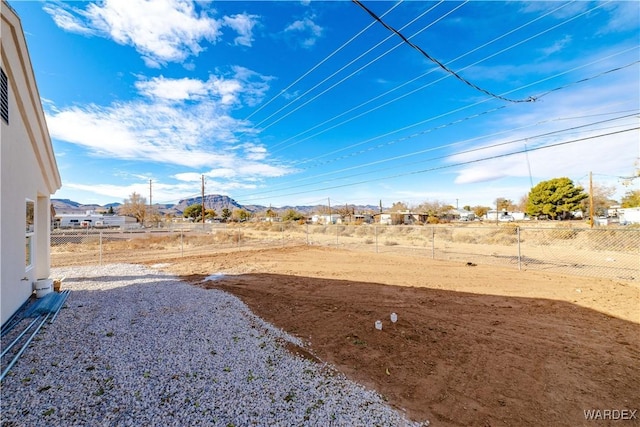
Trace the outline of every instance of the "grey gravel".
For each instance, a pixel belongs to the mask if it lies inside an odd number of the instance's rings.
[[[63,268],[52,270],[52,277],[66,276],[62,289],[71,289],[71,294],[55,322],[44,329],[3,381],[1,388],[1,418],[3,426],[365,426],[416,426],[429,424],[411,422],[400,412],[387,405],[379,394],[347,379],[329,365],[322,365],[293,355],[284,348],[285,341],[303,345],[301,341],[257,317],[236,297],[219,290],[206,290],[189,285],[163,272],[135,265],[119,264],[99,267]]]

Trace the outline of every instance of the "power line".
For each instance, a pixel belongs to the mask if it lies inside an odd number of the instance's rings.
[[[385,133],[348,146],[337,149],[304,161],[299,162],[297,164],[306,163],[362,145],[382,138],[435,120],[486,102],[491,99],[487,99],[435,116],[390,132]],[[360,153],[387,146],[412,138],[423,135],[442,128],[447,127],[490,113],[509,107],[507,105],[503,105],[498,107],[460,119],[441,125],[415,133],[411,135],[388,142],[384,144],[379,144],[375,147],[367,150],[361,150]],[[638,60],[631,63],[611,70],[605,71],[593,76],[552,89],[543,93],[540,97],[578,83],[583,83],[604,75],[630,67],[638,63]],[[511,92],[519,90],[523,88],[535,85],[550,79],[555,78],[584,67],[589,66],[636,48],[632,48],[597,60],[553,76],[542,79],[511,91]],[[325,164],[325,161],[320,164]],[[334,159],[339,160],[340,158]]]
[[[282,141],[276,145],[280,145],[305,134],[358,109],[364,106],[420,79],[432,73],[436,69],[432,69],[424,73],[364,102],[329,119]],[[547,12],[489,41],[484,43],[465,53],[447,62],[447,66],[506,37],[546,17],[575,2],[577,0],[573,0]],[[353,120],[391,103],[399,100],[415,92],[423,89],[434,83],[430,83],[421,87],[414,91],[409,92],[388,102],[342,122],[278,150],[276,152],[309,139],[320,134]],[[515,47],[520,44],[530,40],[543,34],[548,31],[543,31],[516,44],[514,44],[494,54],[484,58],[480,61],[484,61],[496,55],[504,52]],[[480,60],[471,65],[472,66],[478,64]],[[467,68],[469,67],[464,67],[461,71]],[[550,30],[557,26],[553,26]],[[564,21],[563,24],[569,21]]]
[[[278,197],[283,197],[328,190],[353,186],[373,182],[426,173],[438,170],[467,165],[495,159],[508,157],[519,154],[525,153],[525,151],[531,152],[570,144],[584,141],[613,135],[638,130],[640,126],[619,131],[582,138],[568,141],[561,142],[539,147],[533,148],[526,150],[520,150],[508,153],[486,157],[453,164],[443,165],[431,168],[382,177],[361,181],[304,191],[278,195]],[[270,197],[262,197],[258,198],[251,199],[256,200],[266,199]]]
[[[384,103],[343,121],[339,123],[293,143],[274,151],[274,153],[298,144],[361,117],[390,104],[442,81],[451,75],[446,75],[442,77]],[[516,47],[585,15],[603,6],[603,4],[599,5],[581,13],[551,27],[546,29],[479,60],[460,69],[459,71],[465,70]],[[499,94],[502,96],[513,93],[531,86],[576,70],[616,55],[614,54],[588,64],[571,69],[566,72],[557,74],[548,78],[539,80],[533,83]],[[487,99],[436,117],[439,118],[445,115],[465,109],[491,100],[492,98]],[[348,111],[352,111],[378,98],[374,98]],[[467,55],[468,52],[448,62],[450,64]],[[560,9],[559,7],[541,16],[543,17]],[[421,78],[432,73],[433,69],[418,77]],[[288,139],[271,147],[273,148],[293,138]],[[621,54],[636,48],[634,47],[618,53]],[[424,123],[424,121],[408,126],[410,127]],[[496,40],[493,40],[483,46],[490,44]],[[405,85],[406,83],[397,87],[396,89]],[[399,131],[406,129],[406,127],[398,130]],[[519,28],[529,24],[525,24]],[[475,48],[472,52],[479,48]],[[389,133],[382,136],[389,135]]]
[[[339,47],[298,78],[277,94],[246,117],[245,120],[247,120],[260,111],[280,96],[285,93],[294,86],[310,74],[336,54],[351,43],[375,24],[376,23],[372,22],[346,42]],[[382,15],[383,17],[400,5],[403,1],[399,1]]]
[[[358,0],[351,0],[356,4],[366,11],[370,15],[383,26],[397,35],[408,45],[419,52],[428,59],[433,62],[446,72],[462,82],[476,90],[486,94],[494,98],[509,102],[516,103],[533,102],[537,99],[533,97],[522,99],[510,99],[494,93],[482,88],[467,80],[430,55],[417,45],[413,43],[397,30],[386,23],[378,16],[364,5]]]
[[[576,126],[568,128],[525,137],[498,143],[466,150],[444,155],[401,164],[396,166],[339,177],[328,180],[328,182],[362,176],[416,164],[445,159],[451,157],[501,147],[519,142],[527,141],[564,133],[595,125],[632,117],[637,116],[638,112],[634,112],[636,113],[603,120],[599,122]],[[455,146],[475,140],[487,137],[487,135],[481,137],[477,137],[452,143],[392,157],[354,166],[301,179],[298,181],[303,181],[308,180],[370,166],[414,156]],[[310,186],[314,184],[302,184],[295,186],[288,186],[288,188],[298,188]],[[260,193],[262,194],[276,192],[282,190],[273,190]],[[525,152],[534,150],[525,148]],[[538,125],[545,122],[541,122],[534,125]]]
[[[346,81],[385,56],[389,54],[402,45],[401,42],[359,68],[321,92],[306,101],[292,110],[288,112],[266,126],[262,128],[263,130],[269,128],[310,103],[314,101],[318,98]],[[392,37],[388,37],[363,53],[323,80],[289,103],[255,125],[258,126],[267,120],[283,110],[299,99],[301,99],[305,96],[360,59]],[[414,37],[427,29],[465,4],[467,2],[463,3],[412,35],[410,38]],[[406,25],[405,28],[435,8],[437,5],[424,12]],[[272,148],[276,147],[282,143],[272,145]]]

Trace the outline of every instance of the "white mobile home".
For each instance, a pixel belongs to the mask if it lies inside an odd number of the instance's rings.
[[[0,226],[0,296],[1,304],[0,321],[2,325],[32,295],[35,280],[48,278],[50,271],[50,229],[51,223],[50,196],[62,186],[55,158],[20,19],[12,8],[3,0],[0,6],[2,43],[0,95]]]
[[[135,227],[137,223],[135,218],[126,216],[99,214],[89,210],[86,214],[57,214],[55,217],[54,227],[62,229],[69,228],[130,228]]]
[[[621,224],[640,224],[640,207],[636,207],[634,208],[618,208],[617,213],[619,220]]]

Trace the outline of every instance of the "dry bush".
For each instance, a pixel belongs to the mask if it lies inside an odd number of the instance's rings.
[[[578,231],[570,227],[566,227],[561,225],[556,228],[549,230],[547,234],[547,238],[557,240],[564,240],[575,239],[578,234]]]
[[[387,246],[394,246],[398,245],[398,242],[391,240],[385,240],[384,245]]]
[[[374,229],[368,226],[364,225],[355,228],[355,236],[358,237],[363,237],[372,235],[374,233]]]
[[[312,233],[315,234],[326,234],[327,232],[327,226],[321,225],[323,226],[313,226],[312,229]]]
[[[213,242],[218,243],[237,243],[245,239],[244,238],[245,234],[237,230],[231,230],[227,231],[219,231],[214,233],[212,237],[213,237]],[[207,244],[213,243],[210,240]]]
[[[614,229],[594,230],[590,233],[586,233],[587,237],[587,246],[591,249],[605,251],[603,250],[609,251],[640,252],[640,230],[626,228],[624,229]]]
[[[453,236],[453,241],[459,243],[469,243],[473,244],[482,243],[481,241],[481,237],[480,235],[479,237],[477,233],[455,233]]]
[[[431,230],[435,230],[435,239],[438,240],[453,241],[453,231],[451,228],[445,227],[435,227]]]
[[[343,226],[335,226],[338,227],[338,231],[337,232],[339,236],[351,237],[353,235],[354,231],[353,227]]]

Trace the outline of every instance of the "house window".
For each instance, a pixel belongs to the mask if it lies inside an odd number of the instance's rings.
[[[0,67],[0,115],[2,119],[9,125],[9,113],[8,90],[8,78],[4,71]]]
[[[35,202],[27,199],[26,202],[26,228],[25,251],[25,265],[28,270],[32,265],[33,244],[34,230],[34,220]]]

